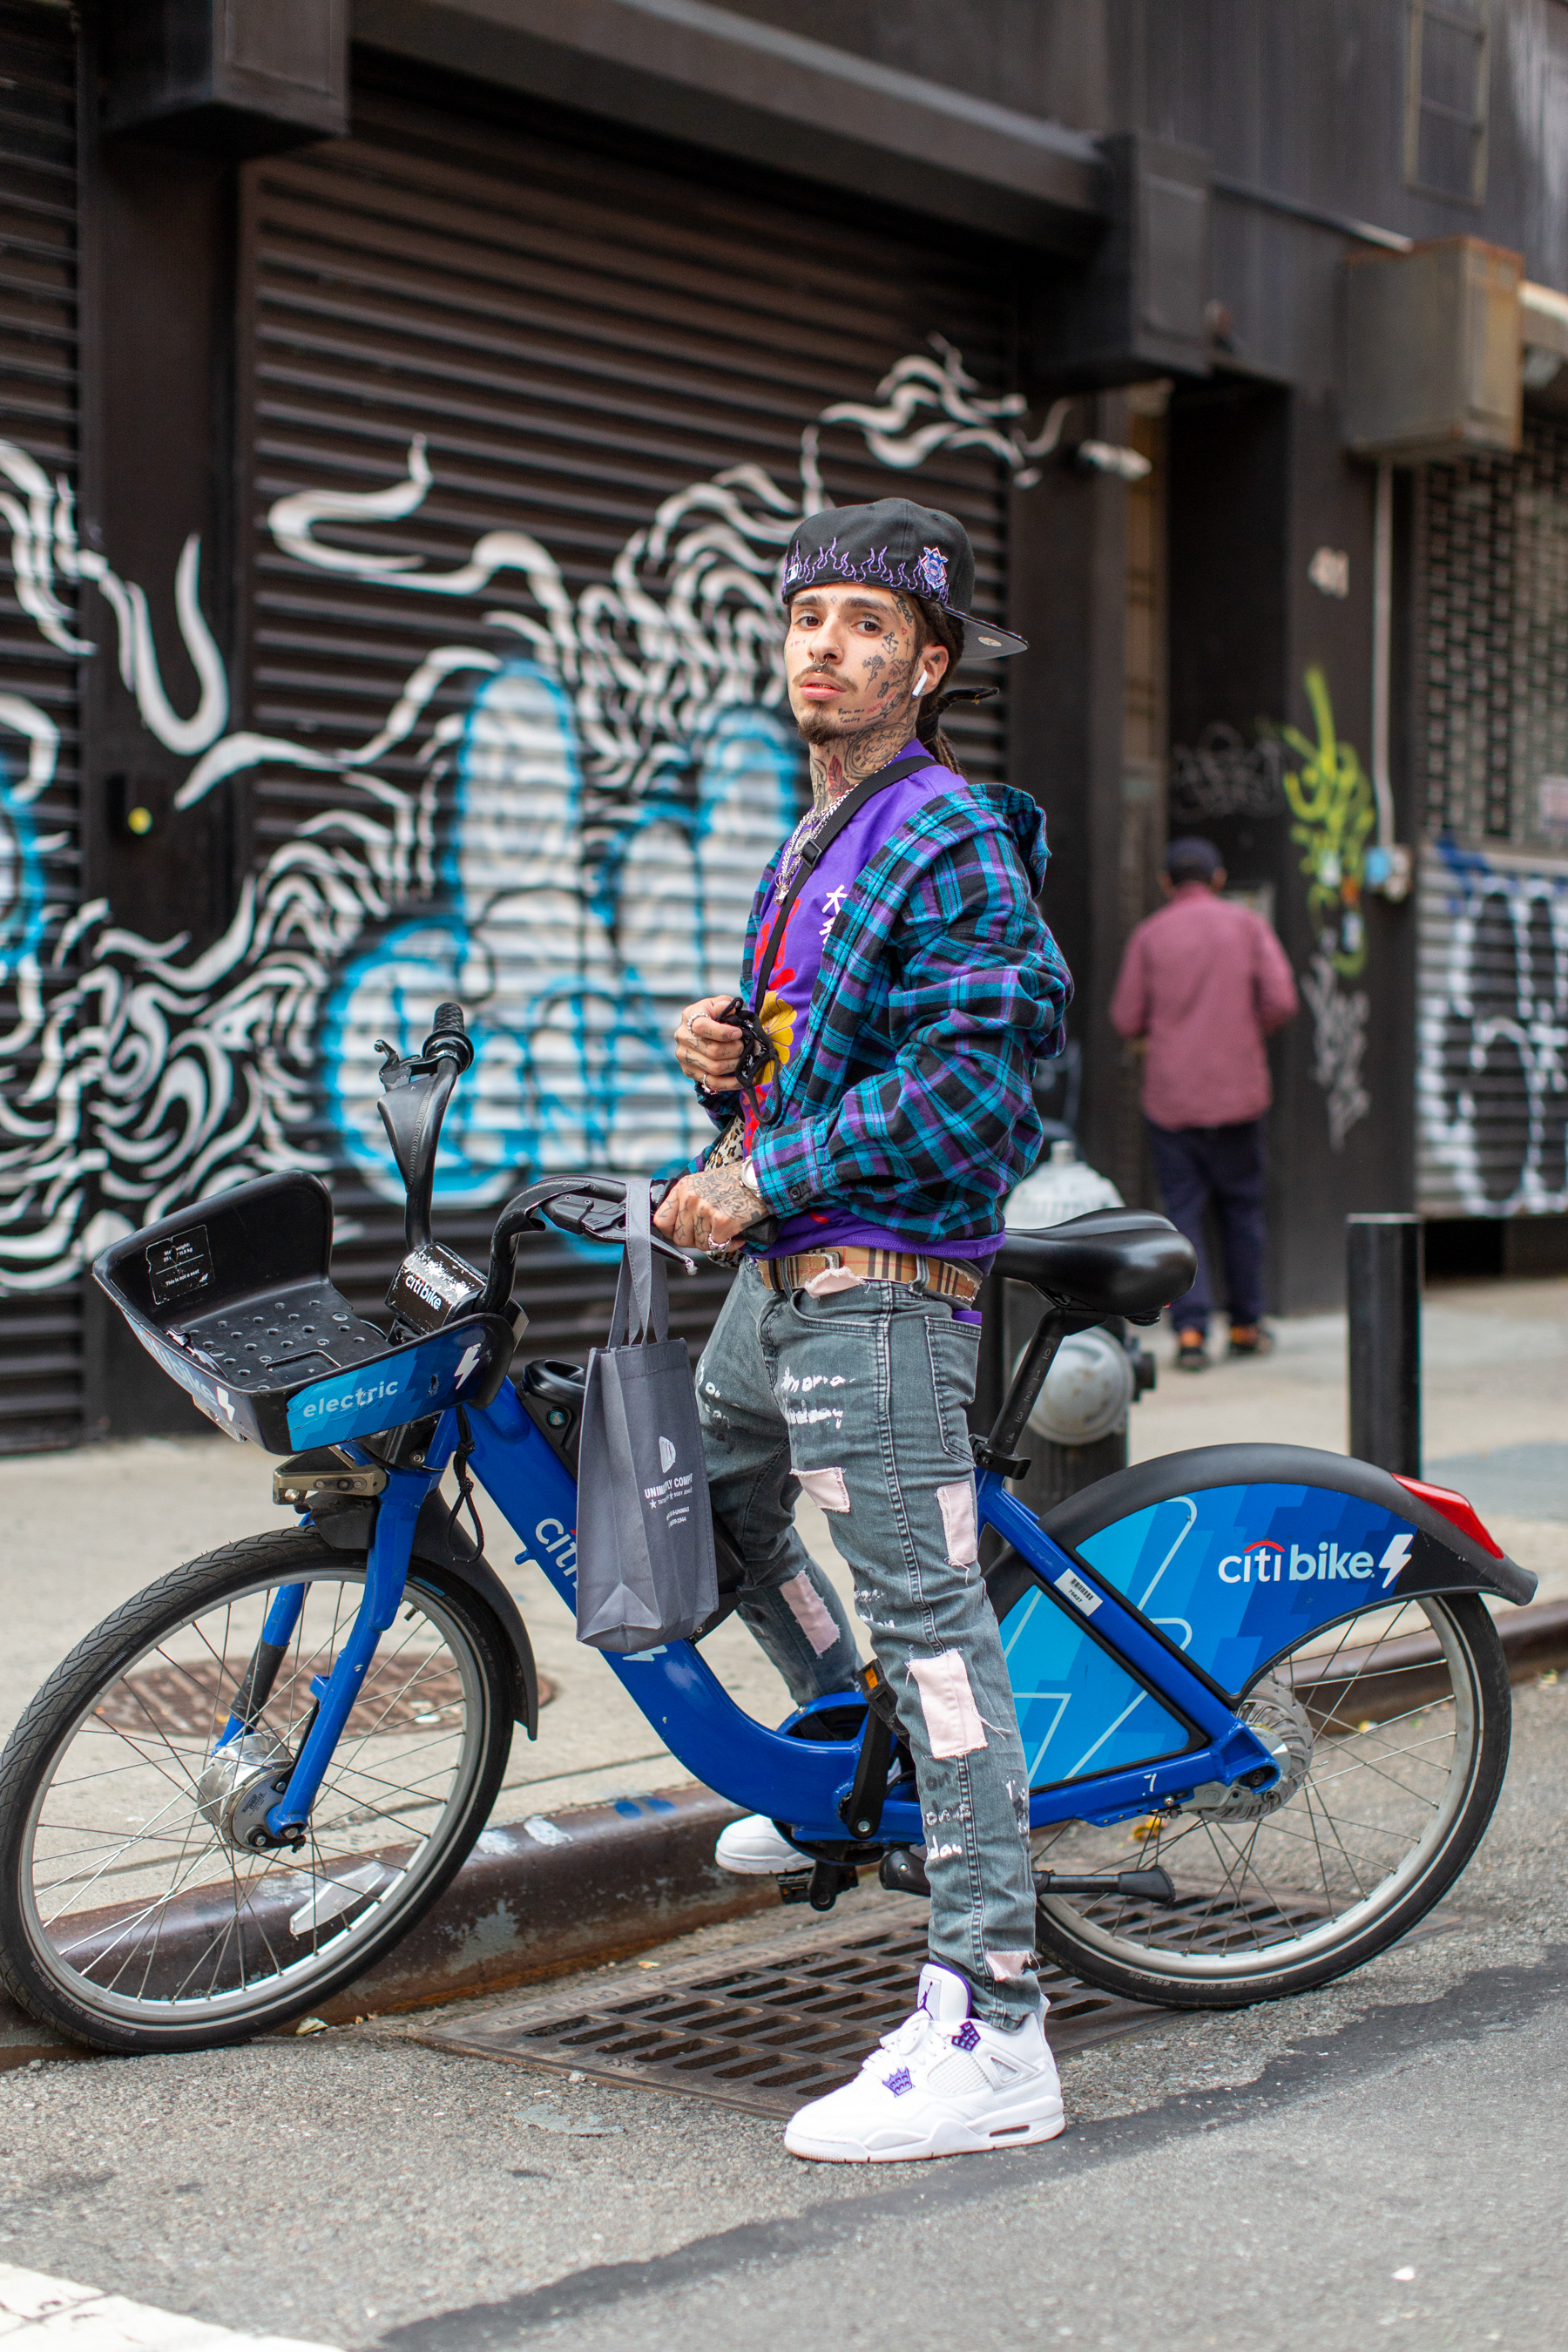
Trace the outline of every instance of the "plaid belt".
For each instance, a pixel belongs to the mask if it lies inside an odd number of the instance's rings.
[[[983,1286],[971,1265],[935,1257],[858,1245],[844,1246],[757,1261],[763,1284],[776,1293],[786,1294],[805,1286],[816,1275],[841,1269],[868,1279],[923,1286],[930,1295],[956,1299],[962,1305],[971,1305]]]

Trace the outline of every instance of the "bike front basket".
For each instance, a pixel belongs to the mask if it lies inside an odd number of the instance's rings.
[[[415,1340],[393,1347],[382,1330],[358,1315],[330,1280],[333,1208],[325,1184],[307,1172],[270,1175],[196,1203],[111,1245],[94,1264],[93,1274],[148,1352],[225,1433],[284,1455],[309,1445],[366,1436],[433,1414],[458,1402],[480,1407],[493,1400],[509,1368],[515,1340],[509,1322],[497,1316],[470,1314]]]

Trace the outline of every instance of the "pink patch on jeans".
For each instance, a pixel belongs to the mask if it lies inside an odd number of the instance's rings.
[[[829,1611],[806,1573],[802,1571],[782,1587],[782,1593],[816,1656],[821,1656],[833,1648],[838,1638],[838,1629]]]
[[[978,1538],[975,1486],[973,1476],[937,1487],[936,1497],[942,1519],[948,1565],[967,1568],[976,1564],[978,1557]]]
[[[817,1470],[795,1469],[794,1474],[804,1492],[827,1512],[847,1514],[851,1507],[842,1467],[833,1466]]]
[[[1021,1977],[1033,1962],[1035,1957],[1032,1951],[995,1951],[986,1950],[985,1957],[987,1967],[994,1979],[998,1981],[1009,1981]]]
[[[911,1659],[908,1671],[917,1684],[932,1758],[952,1759],[987,1748],[986,1733],[974,1704],[963,1658],[957,1650],[946,1650],[929,1659]]]

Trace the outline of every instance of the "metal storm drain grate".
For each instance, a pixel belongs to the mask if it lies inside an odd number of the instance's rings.
[[[422,2031],[414,2038],[444,2050],[581,2074],[600,2080],[692,2094],[754,2113],[780,2116],[848,2078],[878,2039],[910,2013],[919,1969],[928,1955],[924,1907],[919,1916],[826,1943],[812,1939],[739,1951],[728,1966],[665,1973],[647,1987],[606,1986],[599,1999],[522,2005]],[[1131,2031],[1171,2012],[1121,1999],[1047,1967],[1040,1979],[1050,2001],[1049,2039],[1058,2054]]]

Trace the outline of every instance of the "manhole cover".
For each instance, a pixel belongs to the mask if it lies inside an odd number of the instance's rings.
[[[249,1652],[219,1659],[211,1656],[188,1664],[167,1663],[137,1669],[118,1678],[94,1710],[100,1720],[117,1729],[208,1741],[226,1718],[234,1695],[249,1667]],[[405,1659],[373,1670],[348,1717],[347,1730],[359,1736],[450,1728],[457,1723],[461,1705],[461,1683],[456,1666],[447,1665],[414,1675]],[[541,1675],[538,1692],[542,1706],[554,1695],[553,1687]]]
[[[666,1972],[646,1988],[608,1987],[598,1999],[521,2005],[423,2031],[413,2037],[433,2047],[563,2071],[574,2069],[595,2079],[697,2095],[760,2115],[784,2116],[848,2078],[878,2039],[909,2014],[919,1970],[928,1956],[924,1909],[898,1922],[824,1941],[804,1939],[737,1952],[727,1965]],[[1047,2030],[1058,2054],[1127,2032],[1171,2013],[1105,1993],[1047,1966],[1039,1972],[1051,2006]]]

